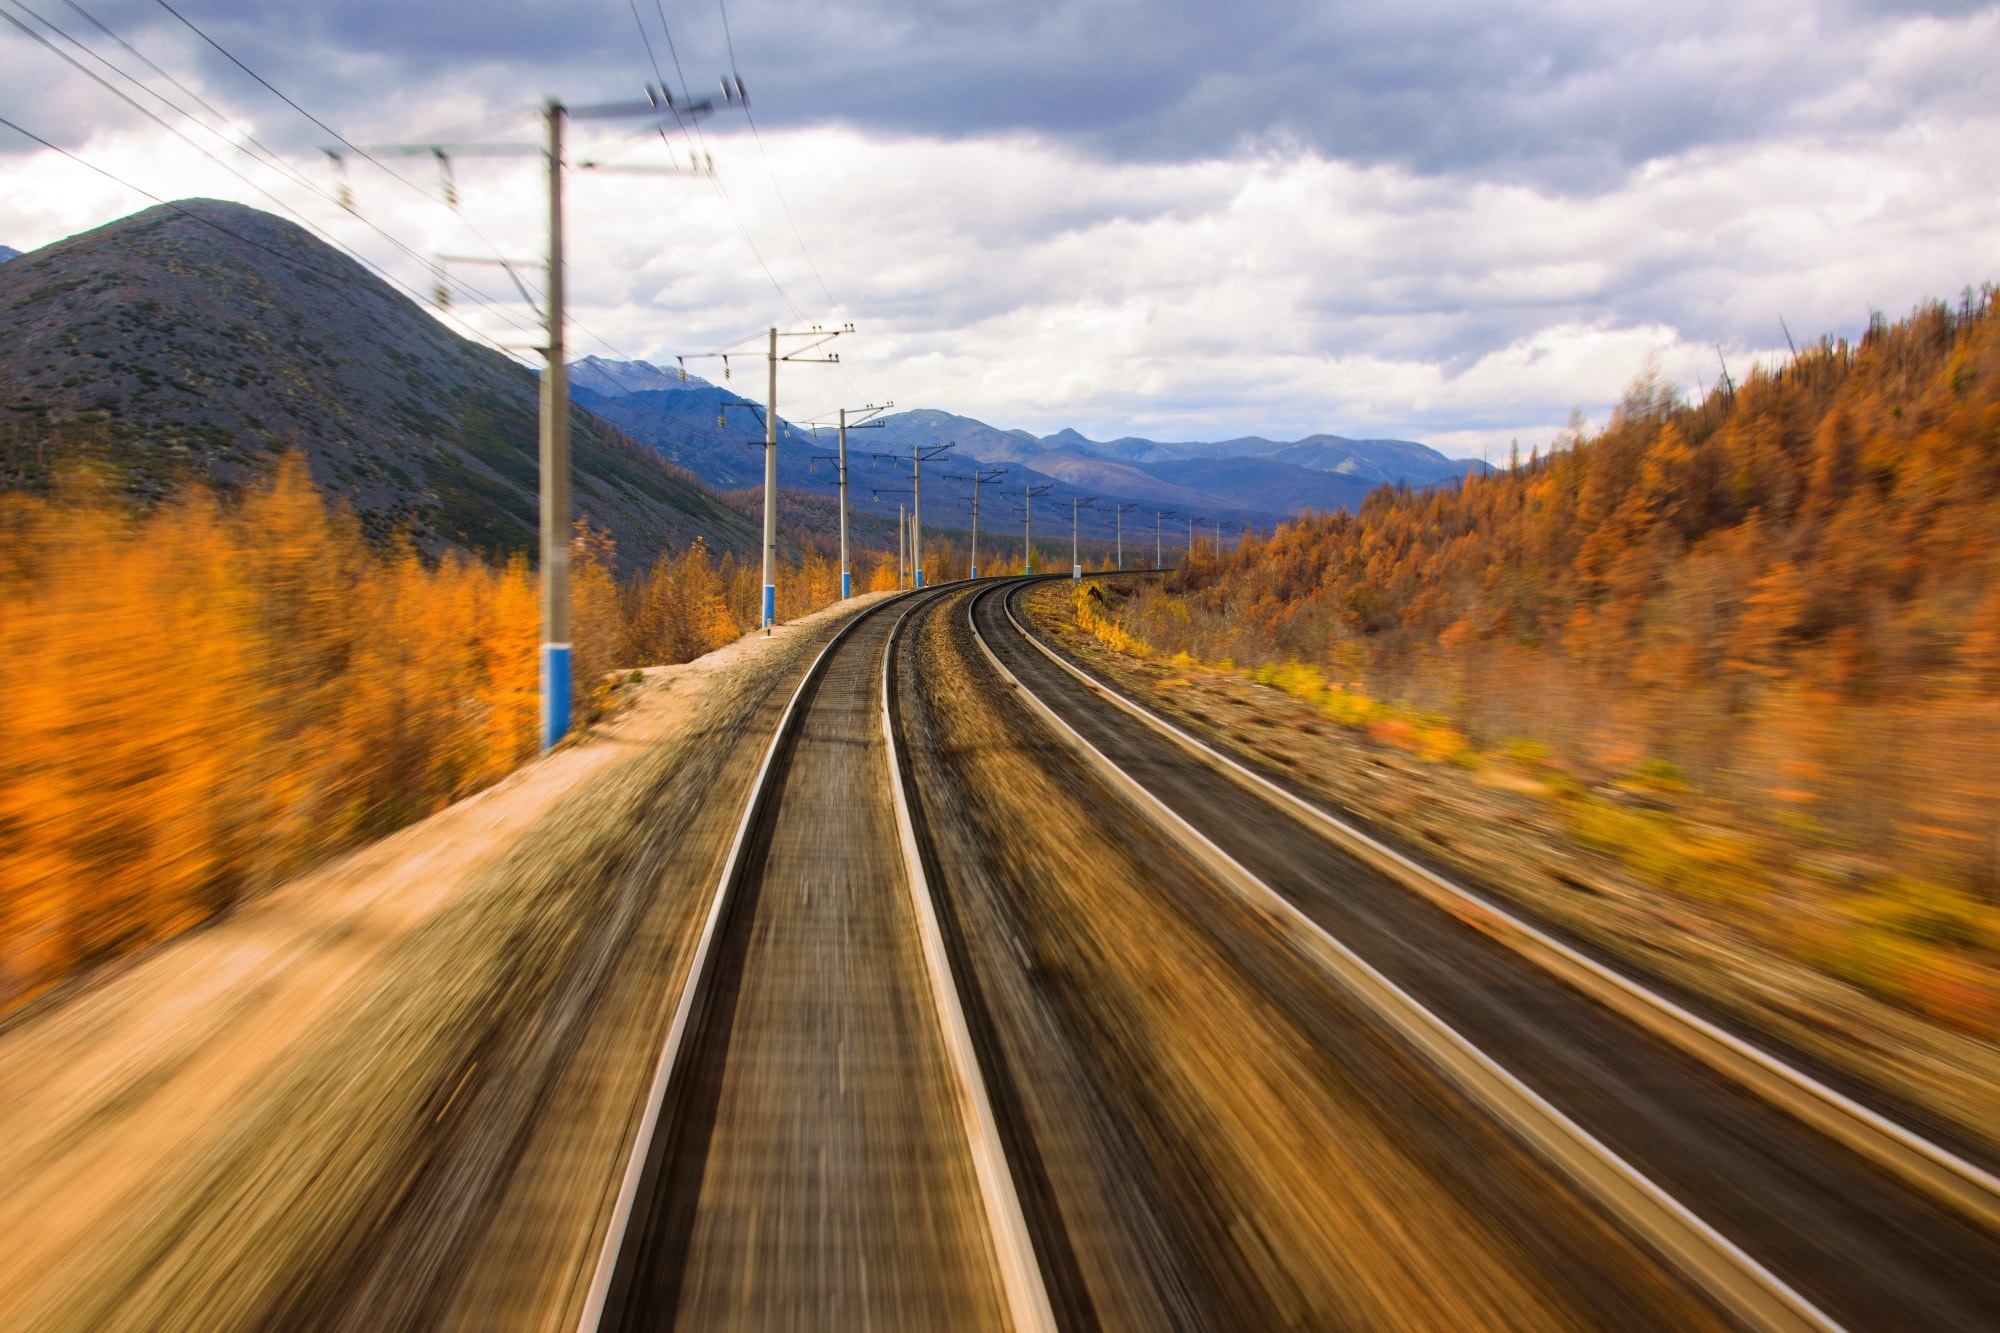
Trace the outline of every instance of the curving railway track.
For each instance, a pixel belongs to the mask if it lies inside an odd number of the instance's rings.
[[[829,643],[797,687],[752,786],[669,1032],[580,1327],[1243,1328],[1257,1327],[1982,1328],[2000,1324],[2000,1240],[1969,1212],[1606,1004],[1557,967],[1475,930],[1323,826],[1148,721],[1036,640],[1009,606],[1028,580],[925,588],[862,611]]]

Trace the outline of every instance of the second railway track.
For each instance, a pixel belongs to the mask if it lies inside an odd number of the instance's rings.
[[[1013,613],[1011,590],[980,598],[977,638],[997,669],[1118,790],[1240,892],[1264,902],[1364,1002],[1431,1050],[1434,1063],[1463,1066],[1453,1080],[1527,1138],[1544,1137],[1543,1153],[1678,1264],[1740,1318],[1761,1326],[1842,1325],[1854,1328],[1990,1328],[2000,1317],[2000,1237],[1958,1215],[1958,1200],[1927,1198],[1917,1174],[1854,1152],[1847,1135],[1826,1136],[1782,1097],[1768,1097],[1752,1080],[1723,1084],[1682,1050],[1596,1004],[1565,973],[1470,929],[1292,810],[1284,799],[1226,771],[1230,763],[1149,718],[1036,640]],[[1509,1109],[1496,1074],[1542,1106]]]

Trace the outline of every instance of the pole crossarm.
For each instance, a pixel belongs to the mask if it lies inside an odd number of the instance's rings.
[[[848,476],[848,456],[847,433],[852,428],[882,428],[886,423],[875,418],[893,404],[870,404],[858,409],[840,408],[836,411],[837,453],[829,460],[837,463],[839,502],[839,540],[841,595],[843,601],[852,595],[849,531]],[[808,423],[816,441],[818,437],[818,423]],[[827,456],[815,455],[815,460]]]
[[[1094,506],[1097,497],[1080,497],[1072,496],[1072,572],[1073,582],[1080,580],[1081,568],[1078,544],[1078,520],[1081,509]]]
[[[943,474],[949,479],[973,484],[969,503],[966,497],[957,497],[959,505],[970,508],[973,522],[970,551],[969,578],[978,579],[978,562],[979,496],[980,488],[987,485],[996,485],[1008,472],[1008,468],[984,469],[976,467],[972,474]]]
[[[895,406],[892,402],[878,405],[872,404],[862,408],[841,409],[846,430],[887,428],[887,421],[872,419]],[[835,424],[835,418],[820,417],[801,422],[816,434],[821,427]]]
[[[1122,548],[1122,517],[1125,512],[1141,508],[1139,502],[1114,502],[1114,517],[1116,528],[1116,569],[1123,571]]]
[[[343,179],[336,199],[342,208],[356,210],[345,180],[347,156],[353,155],[384,169],[381,158],[429,156],[440,166],[445,204],[456,210],[460,201],[451,166],[453,158],[539,158],[546,173],[547,247],[542,301],[538,306],[519,272],[530,264],[501,257],[436,256],[432,261],[442,297],[446,263],[497,264],[507,272],[526,303],[535,308],[546,329],[539,387],[537,546],[538,559],[540,740],[544,752],[556,746],[569,731],[572,699],[572,630],[569,543],[573,509],[570,403],[566,354],[564,171],[566,122],[573,120],[640,119],[665,137],[665,126],[714,113],[712,99],[675,99],[663,83],[645,85],[643,100],[570,105],[550,96],[538,108],[544,136],[541,143],[482,141],[483,129],[456,129],[439,134],[435,142],[388,144],[366,149],[346,140],[322,149]],[[766,625],[772,620],[772,570],[774,555],[777,330],[770,330],[771,402],[767,416],[764,551]],[[748,110],[747,92],[733,72],[723,78],[723,102]],[[679,167],[614,166],[587,160],[580,165],[593,170],[682,173]],[[713,174],[713,162],[691,161],[691,174]],[[825,337],[854,331],[851,323]]]
[[[449,297],[442,280],[442,267],[449,264],[473,264],[500,267],[505,271],[525,303],[539,316],[544,314],[540,304],[531,293],[518,269],[531,269],[540,265],[542,261],[528,260],[512,260],[500,257],[491,257],[448,255],[437,255],[432,258],[441,278],[435,295],[441,308],[449,306]]]
[[[725,400],[718,404],[718,428],[727,428],[726,411],[731,408],[745,409],[751,411],[760,429],[766,425],[764,410],[762,406],[749,400]],[[755,447],[762,447],[765,442],[761,440],[751,440],[742,442]]]

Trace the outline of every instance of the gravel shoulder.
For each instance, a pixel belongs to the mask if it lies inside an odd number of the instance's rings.
[[[560,1328],[573,1323],[695,929],[756,761],[796,676],[839,623],[871,598],[858,598],[765,636],[751,636],[689,665],[651,669],[626,712],[486,791],[9,1020],[0,1033],[0,1327],[41,1330],[140,1327]]]

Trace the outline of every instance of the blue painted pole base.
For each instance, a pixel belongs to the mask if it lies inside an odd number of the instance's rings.
[[[975,565],[970,566],[970,579],[976,580],[979,576],[978,571],[978,567]]]
[[[851,574],[843,571],[841,585],[841,596],[843,600],[851,597]]]
[[[920,569],[916,571],[915,580],[915,586],[919,588],[924,586],[924,572]]]
[[[764,586],[763,609],[763,627],[768,628],[775,624],[775,586],[768,584]]]
[[[541,647],[541,690],[542,750],[546,752],[560,742],[569,730],[572,687],[571,644],[543,643]]]

